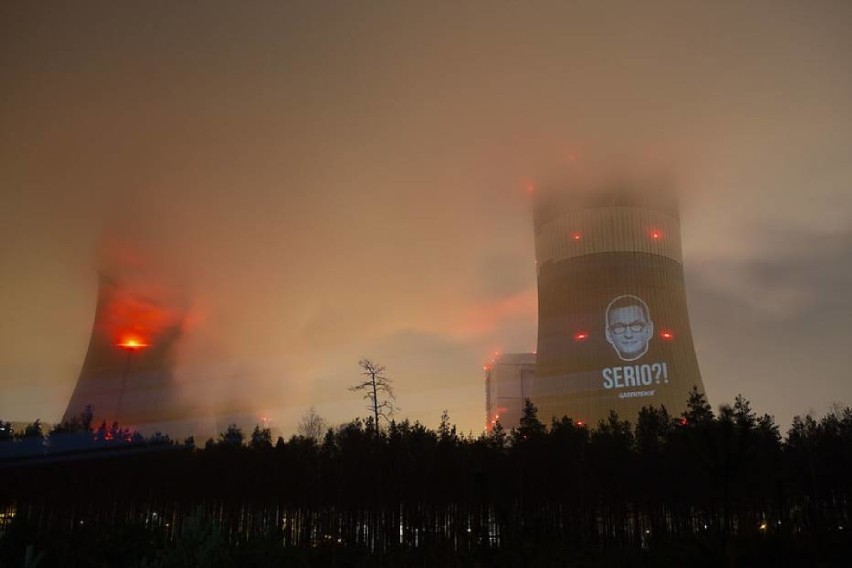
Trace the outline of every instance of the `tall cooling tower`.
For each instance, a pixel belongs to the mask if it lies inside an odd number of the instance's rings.
[[[167,309],[155,300],[142,294],[132,292],[112,279],[101,276],[96,314],[86,358],[63,418],[67,422],[79,416],[91,404],[94,416],[94,424],[118,422],[121,427],[128,427],[150,432],[155,430],[174,431],[169,425],[180,424],[186,417],[186,411],[177,406],[173,373],[176,344],[181,334],[181,315]]]
[[[665,406],[673,416],[683,411],[691,387],[703,388],[687,312],[678,205],[673,192],[638,187],[634,184],[601,191],[544,191],[536,197],[534,219],[538,282],[539,314],[536,376],[532,395],[542,419],[565,416],[594,425],[614,410],[620,418],[634,420],[642,406]]]

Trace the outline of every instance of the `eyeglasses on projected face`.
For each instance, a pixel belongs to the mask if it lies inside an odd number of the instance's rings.
[[[613,334],[618,335],[624,334],[627,330],[629,328],[631,332],[638,333],[645,329],[647,322],[635,321],[627,324],[619,323],[611,325],[609,329]]]

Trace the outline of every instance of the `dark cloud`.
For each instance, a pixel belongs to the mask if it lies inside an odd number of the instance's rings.
[[[692,317],[706,385],[712,401],[718,403],[729,402],[739,392],[751,398],[755,406],[776,414],[781,424],[788,424],[793,415],[813,411],[823,414],[834,401],[848,402],[852,397],[847,361],[852,304],[852,235],[848,233],[832,236],[792,232],[777,238],[777,251],[787,251],[771,258],[748,260],[744,262],[717,262],[688,268]],[[740,284],[735,287],[719,287],[703,276],[714,273],[731,274]]]

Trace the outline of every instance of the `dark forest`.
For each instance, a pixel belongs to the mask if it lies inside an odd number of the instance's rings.
[[[693,390],[685,413],[672,417],[665,408],[645,407],[634,424],[615,416],[591,429],[566,417],[543,423],[529,401],[519,427],[477,436],[459,434],[445,413],[437,430],[404,420],[377,429],[372,417],[329,429],[321,439],[299,436],[274,441],[269,430],[258,427],[246,435],[236,425],[205,444],[173,441],[161,433],[146,438],[116,425],[93,427],[87,414],[43,434],[39,421],[14,434],[9,423],[0,423],[0,566],[446,566],[713,566],[844,565],[852,553],[852,408],[838,409],[821,418],[797,417],[784,437],[770,415],[757,416],[743,396],[714,412],[701,393]]]

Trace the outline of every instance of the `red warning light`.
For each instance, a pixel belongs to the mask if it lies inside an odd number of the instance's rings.
[[[570,238],[575,241],[578,241],[582,239],[582,234],[578,232],[573,232],[570,234]]]
[[[652,229],[649,233],[650,238],[653,240],[661,240],[663,237],[663,232],[657,229]]]
[[[663,330],[660,332],[660,336],[663,340],[670,341],[674,339],[674,335],[672,331],[668,330]]]
[[[578,331],[573,335],[573,339],[577,342],[582,342],[588,339],[589,337],[589,333],[585,331]]]
[[[137,338],[126,338],[121,342],[117,344],[118,347],[129,351],[137,351],[146,348],[150,345]]]

